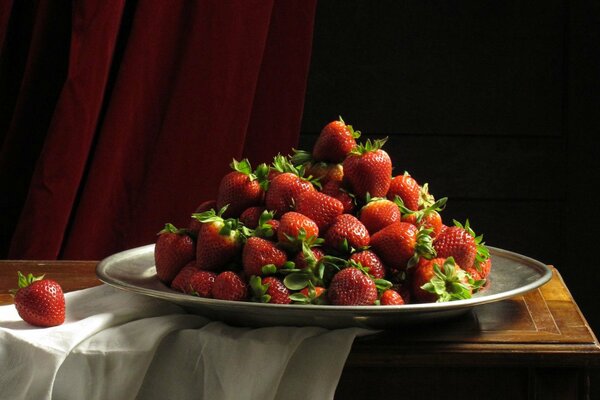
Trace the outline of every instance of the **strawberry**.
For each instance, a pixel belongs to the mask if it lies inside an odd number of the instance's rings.
[[[190,285],[192,276],[198,271],[195,261],[191,261],[182,268],[172,281],[170,287],[175,290],[185,293],[191,293],[191,287]]]
[[[366,269],[368,273],[371,277],[375,279],[379,279],[384,278],[386,271],[384,265],[378,256],[372,251],[368,250],[353,253],[348,260],[356,265],[359,265]]]
[[[338,272],[333,278],[327,291],[328,297],[332,304],[337,305],[370,305],[374,304],[378,297],[378,292],[374,281],[366,274],[357,268],[353,267],[348,267]]]
[[[258,220],[252,229],[254,229],[253,235],[259,237],[271,240],[277,240],[277,234],[279,226],[279,221],[274,219],[274,212],[265,210],[259,215]]]
[[[342,182],[336,181],[330,181],[323,185],[321,192],[334,198],[340,201],[344,208],[344,213],[348,214],[352,213],[356,206],[354,196],[346,190]]]
[[[250,287],[252,291],[252,300],[263,303],[282,304],[287,304],[291,303],[290,292],[278,278],[272,276],[264,277],[252,276],[249,281]]]
[[[489,256],[489,252],[482,240],[482,236],[476,236],[469,224],[468,219],[464,226],[455,220],[454,222],[455,226],[445,228],[439,233],[434,242],[434,247],[439,257],[453,257],[457,264],[464,269],[476,268],[479,264],[484,262]]]
[[[203,224],[198,233],[196,252],[196,264],[199,269],[208,270],[217,270],[225,266],[241,253],[244,236],[244,230],[237,219],[222,219],[226,206],[217,213],[212,210],[202,213],[192,215],[196,218]]]
[[[371,235],[375,234],[376,232],[393,223],[401,221],[401,213],[397,204],[385,198],[373,198],[368,200],[367,204],[362,207],[359,219],[365,226]]]
[[[286,213],[281,217],[278,229],[278,240],[279,244],[290,250],[299,250],[302,242],[305,241],[313,243],[319,237],[319,229],[317,225],[313,220],[306,216],[297,212],[291,211]]]
[[[271,182],[265,196],[265,205],[267,209],[275,212],[277,216],[281,216],[287,212],[292,210],[300,194],[306,191],[314,191],[315,189],[310,181],[303,178],[298,174],[290,172],[284,172],[274,177]]]
[[[190,235],[189,230],[183,229],[177,229],[174,225],[167,223],[164,229],[159,232],[154,251],[155,266],[158,279],[167,284],[170,284],[180,270],[189,262],[195,259],[196,253],[196,247],[194,239]]]
[[[316,191],[308,191],[301,194],[297,199],[295,211],[304,215],[313,220],[317,225],[320,231],[325,231],[331,224],[337,216],[343,214],[344,206],[340,201],[323,193]]]
[[[487,258],[486,260],[480,263],[475,263],[474,267],[468,268],[462,268],[475,280],[486,280],[491,270],[492,263],[491,262],[491,258]]]
[[[223,300],[238,301],[242,301],[246,300],[248,293],[247,285],[239,275],[232,271],[223,271],[216,276],[211,292],[212,298]]]
[[[270,273],[282,268],[287,261],[287,254],[283,251],[276,247],[275,243],[259,237],[250,237],[247,240],[242,253],[242,263],[244,272],[248,276],[257,275],[261,276],[267,274],[266,267]]]
[[[367,140],[365,144],[358,145],[348,156],[343,162],[344,176],[344,181],[348,184],[351,191],[358,199],[365,200],[368,193],[372,197],[385,197],[390,186],[392,171],[392,163],[388,154],[380,148],[386,143],[386,139],[371,141]]]
[[[405,207],[401,199],[397,197],[396,201],[402,213],[402,222],[408,222],[420,228],[421,227],[429,228],[432,230],[431,237],[434,238],[441,232],[443,224],[442,218],[439,213],[443,210],[447,201],[447,198],[439,199],[429,206],[416,211],[411,210]]]
[[[321,131],[313,147],[312,154],[314,160],[332,163],[340,163],[346,158],[347,154],[355,148],[356,144],[356,140],[360,135],[360,131],[354,131],[351,125],[346,125],[340,116],[339,120],[328,123]]]
[[[230,167],[234,170],[227,174],[222,178],[218,189],[216,203],[216,208],[221,209],[227,205],[229,205],[224,214],[227,217],[238,217],[243,211],[249,207],[259,205],[262,201],[267,180],[268,168],[266,164],[261,164],[254,173],[252,170],[250,163],[247,159],[240,161],[234,159]]]
[[[308,255],[303,251],[298,252],[294,259],[294,264],[296,268],[301,270],[311,266],[310,263],[314,264],[320,260],[325,256],[325,252],[321,248],[317,247],[310,247],[310,249],[312,256]]]
[[[467,274],[457,265],[452,257],[439,257],[429,260],[421,259],[412,274],[412,295],[415,300],[420,303],[433,302],[441,302],[471,298],[474,288]]]
[[[326,232],[324,237],[325,241],[325,245],[327,248],[338,252],[347,253],[367,247],[370,242],[370,235],[366,228],[357,218],[350,214],[343,214],[336,217],[333,223]]]
[[[239,221],[245,226],[251,229],[256,229],[259,223],[260,218],[261,214],[265,211],[265,208],[261,206],[253,206],[246,209],[241,213],[239,217]]]
[[[319,181],[321,185],[324,185],[331,181],[335,181],[340,182],[343,180],[343,167],[341,163],[310,162],[304,165],[305,171],[305,175],[310,176]]]
[[[217,275],[214,272],[202,270],[196,270],[191,276],[189,280],[189,293],[193,295],[205,298],[210,298],[212,289]]]
[[[402,296],[396,290],[392,289],[386,289],[382,294],[380,298],[380,304],[383,305],[403,305],[406,303],[405,302]]]
[[[417,181],[409,175],[407,171],[403,175],[399,175],[392,178],[386,197],[390,200],[394,201],[397,195],[401,199],[404,206],[410,210],[415,211],[419,209],[419,204],[421,193],[421,188]]]
[[[431,258],[434,254],[431,241],[430,230],[416,228],[414,225],[404,222],[395,222],[376,233],[371,239],[371,248],[381,259],[385,265],[392,269],[401,270],[414,266],[421,256]]]
[[[291,294],[290,298],[294,303],[323,305],[328,303],[326,292],[326,288],[321,286],[315,286],[310,282],[309,285],[303,289],[296,293]]]
[[[44,279],[44,276],[35,277],[31,274],[23,275],[19,270],[18,275],[18,285],[19,289],[11,291],[14,296],[14,301],[15,307],[20,317],[26,322],[32,325],[42,327],[48,327],[60,325],[65,321],[65,298],[61,287],[56,281],[49,279]]]
[[[208,200],[201,203],[196,209],[193,213],[202,213],[210,210],[216,208],[216,200]],[[192,235],[196,236],[202,224],[195,218],[191,217],[189,222],[188,229]]]

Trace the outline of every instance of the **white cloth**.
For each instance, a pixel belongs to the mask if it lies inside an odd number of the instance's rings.
[[[160,300],[115,289],[107,285],[66,294],[66,320],[63,325],[50,328],[36,328],[22,322],[13,305],[0,307],[0,399],[88,399],[202,399],[207,400],[236,399],[332,399],[354,338],[372,332],[358,328],[331,330],[314,327],[273,327],[256,329],[233,327],[196,315],[188,314],[179,306]]]

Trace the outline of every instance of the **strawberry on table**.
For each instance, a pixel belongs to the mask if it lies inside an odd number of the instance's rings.
[[[268,168],[266,164],[261,164],[256,171],[252,171],[250,163],[247,159],[239,161],[234,159],[231,164],[232,172],[230,172],[223,177],[220,183],[217,194],[216,204],[217,210],[229,205],[223,216],[230,217],[238,217],[247,208],[253,206],[260,205],[262,201],[267,182]]]
[[[410,210],[415,211],[419,209],[421,191],[421,187],[413,177],[406,171],[403,175],[399,175],[392,178],[387,195],[386,195],[388,199],[394,201],[398,196],[402,201],[403,205]]]
[[[260,217],[265,210],[264,206],[253,206],[246,209],[241,213],[239,217],[239,221],[245,226],[251,229],[256,229],[259,224]]]
[[[356,207],[355,197],[344,186],[343,182],[335,181],[331,181],[323,185],[321,192],[334,198],[338,200],[342,203],[343,207],[343,212],[349,214],[353,212]]]
[[[383,305],[402,305],[406,304],[403,298],[400,293],[393,289],[386,289],[382,294],[380,298],[380,304]]]
[[[300,176],[300,172],[283,172],[274,177],[271,181],[265,195],[265,205],[267,209],[275,212],[277,217],[281,216],[294,208],[296,202],[301,193],[308,191],[315,191],[313,184],[308,180]]]
[[[489,251],[485,246],[482,235],[477,236],[469,224],[468,219],[464,225],[455,220],[454,226],[443,229],[435,239],[433,245],[439,257],[453,257],[456,262],[461,268],[466,269],[475,268],[489,258]]]
[[[371,239],[371,248],[381,259],[385,265],[389,268],[402,271],[409,267],[414,266],[420,257],[432,258],[435,253],[432,246],[432,240],[430,236],[430,230],[424,229],[419,229],[412,224],[405,222],[395,222],[376,233]]]
[[[421,259],[412,274],[412,295],[415,300],[420,303],[431,302],[441,302],[471,298],[473,291],[477,289],[481,284],[481,282],[476,282],[463,270],[457,265],[452,257],[439,257],[429,260]]]
[[[315,191],[308,191],[301,194],[298,198],[296,204],[295,211],[308,217],[316,223],[320,231],[325,231],[332,223],[337,216],[342,214],[344,210],[343,204],[338,200],[321,192]]]
[[[217,270],[223,267],[232,261],[241,253],[244,237],[244,228],[237,219],[224,219],[222,215],[227,207],[223,207],[217,214],[214,210],[192,215],[203,224],[198,233],[196,249],[196,264],[199,269],[208,270]]]
[[[212,290],[217,274],[211,271],[197,270],[192,273],[189,282],[189,293],[196,296],[206,298],[210,298]]]
[[[198,271],[195,261],[191,261],[182,268],[172,281],[170,287],[173,289],[183,293],[190,294],[191,292],[191,279],[194,274]]]
[[[348,267],[338,272],[333,278],[327,291],[328,297],[332,304],[337,305],[373,305],[378,298],[378,292],[375,282],[369,276],[359,269],[354,267]]]
[[[302,242],[308,242],[313,243],[319,237],[319,229],[317,225],[313,220],[306,216],[297,212],[291,211],[286,213],[281,217],[278,229],[278,241],[280,245],[291,251],[300,250]]]
[[[211,292],[213,298],[222,300],[239,301],[247,300],[248,292],[247,284],[239,275],[232,271],[224,271],[219,273],[215,279]]]
[[[287,254],[282,250],[278,248],[274,242],[258,237],[251,237],[247,239],[242,252],[242,263],[244,272],[248,276],[256,275],[260,276],[275,272],[283,267],[287,261]]]
[[[44,276],[35,277],[31,274],[23,275],[19,270],[18,275],[18,289],[10,292],[14,295],[14,301],[15,307],[20,317],[26,322],[32,325],[42,327],[48,327],[60,325],[65,321],[65,298],[61,286],[53,280],[49,279],[44,279]]]
[[[372,141],[369,139],[363,144],[356,146],[343,162],[344,176],[344,180],[348,185],[352,193],[363,202],[368,194],[373,197],[385,197],[389,190],[392,177],[392,163],[390,157],[382,148],[388,138]]]
[[[169,284],[186,264],[195,259],[196,253],[196,247],[195,242],[188,229],[177,229],[174,225],[167,223],[164,228],[158,234],[158,238],[155,245],[154,256],[157,275],[162,282]]]
[[[315,286],[310,282],[309,285],[303,289],[298,292],[294,293],[290,295],[290,299],[295,303],[304,304],[308,304],[323,305],[328,304],[328,300],[326,294],[326,288],[321,286]]]
[[[396,200],[402,213],[402,221],[411,223],[419,228],[423,227],[432,229],[431,236],[433,239],[442,231],[443,223],[440,213],[444,208],[448,198],[441,198],[430,205],[417,211],[411,210],[405,207],[401,199],[397,198]]]
[[[354,253],[350,256],[349,261],[359,265],[366,269],[369,275],[375,279],[381,279],[385,277],[386,273],[386,268],[381,260],[373,251],[369,250],[364,250],[359,252]]]

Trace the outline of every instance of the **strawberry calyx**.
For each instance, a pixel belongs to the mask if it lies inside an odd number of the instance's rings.
[[[294,293],[289,296],[292,301],[299,304],[305,304],[322,305],[327,304],[325,293],[326,289],[321,286],[316,286],[311,282],[309,281],[307,286],[303,288],[301,292]]]
[[[458,220],[453,220],[454,225],[465,230],[475,239],[476,249],[476,254],[474,264],[474,266],[478,272],[481,272],[481,266],[486,260],[490,258],[490,254],[489,250],[485,244],[483,240],[483,235],[476,235],[476,234],[470,225],[468,218],[463,225]]]
[[[438,298],[437,302],[443,302],[455,300],[467,299],[472,297],[472,289],[469,284],[464,283],[467,278],[467,274],[461,269],[456,267],[453,257],[448,257],[440,267],[437,263],[433,265],[434,275],[432,279],[420,288],[426,291],[435,294]]]
[[[441,212],[445,208],[448,198],[446,197],[437,200],[428,206],[417,211],[408,209],[404,204],[403,200],[397,195],[394,200],[401,212],[402,216],[414,216],[416,222],[419,223],[428,215],[435,211],[436,212]]]
[[[268,239],[274,237],[275,233],[273,227],[269,222],[274,219],[274,212],[272,211],[264,210],[259,217],[259,221],[257,226],[254,230],[252,234],[256,236]]]
[[[311,153],[307,151],[295,149],[293,148],[292,150],[294,154],[291,156],[290,160],[293,165],[296,166],[306,165],[307,164],[313,162],[313,158]]]
[[[364,266],[360,262],[353,260],[348,260],[346,267],[353,267],[359,270],[372,279],[375,284],[378,291],[379,296],[386,290],[392,288],[392,283],[385,279],[379,278],[375,278],[370,272],[370,267]]]
[[[22,274],[21,271],[17,271],[18,279],[18,289],[12,289],[8,292],[13,296],[15,296],[19,289],[25,288],[29,286],[33,283],[37,281],[40,281],[44,279],[45,275],[37,276],[35,276],[31,273],[30,273],[26,275]]]
[[[353,126],[351,125],[346,124],[342,117],[340,115],[339,117],[339,121],[343,123],[348,129],[354,139],[356,139],[360,138],[361,134],[361,131],[357,130],[354,130]]]
[[[222,216],[229,205],[226,205],[217,212],[213,209],[200,213],[195,213],[191,216],[202,223],[215,223],[219,228],[219,234],[225,236],[234,236],[239,235],[244,239],[252,235],[253,231],[242,224],[238,219],[232,218],[224,219]]]
[[[384,146],[388,139],[388,137],[381,139],[376,139],[372,141],[368,139],[363,143],[357,145],[349,154],[356,155],[360,156],[370,152],[374,152],[381,149]]]
[[[435,199],[433,195],[429,193],[429,187],[428,183],[424,183],[421,187],[419,194],[418,204],[420,209],[429,207],[435,203]]]
[[[251,291],[251,300],[255,302],[266,303],[270,303],[271,297],[267,292],[270,285],[269,283],[263,284],[262,279],[258,276],[252,275],[249,280],[249,284]]]
[[[433,246],[433,239],[431,235],[434,229],[423,226],[419,228],[416,239],[415,251],[413,257],[408,261],[407,268],[413,268],[418,262],[421,257],[428,259],[433,259],[436,255],[436,251]]]
[[[281,269],[279,272],[287,273],[283,281],[284,285],[291,290],[302,290],[311,283],[316,286],[325,286],[325,281],[337,271],[341,269],[346,262],[346,260],[333,256],[327,255],[317,260],[311,249],[312,245],[306,242],[302,242],[302,252],[307,266],[302,269]]]

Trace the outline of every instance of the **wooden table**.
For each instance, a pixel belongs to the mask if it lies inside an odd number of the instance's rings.
[[[477,307],[463,316],[448,321],[418,326],[409,326],[357,339],[349,356],[336,393],[336,399],[359,399],[388,398],[439,399],[453,397],[465,399],[577,399],[600,398],[600,346],[556,269],[552,268],[554,276],[548,284],[523,296]],[[16,272],[43,274],[59,282],[66,292],[100,284],[95,275],[96,261],[0,261],[0,304],[9,304],[13,301],[7,290],[16,286]]]

